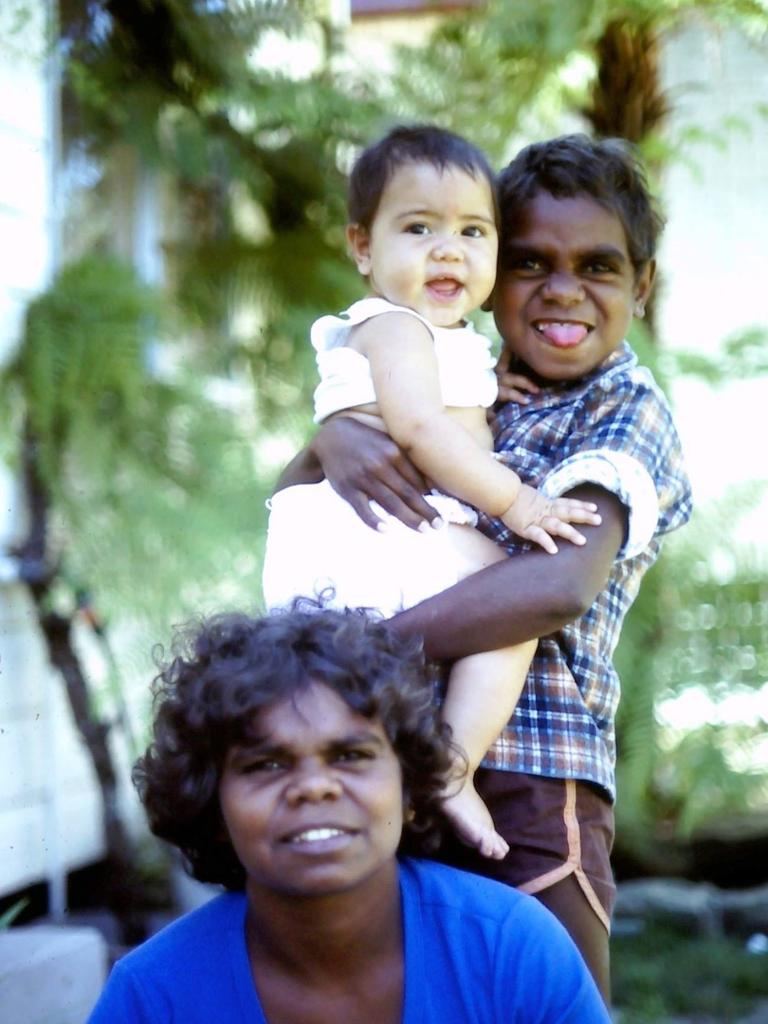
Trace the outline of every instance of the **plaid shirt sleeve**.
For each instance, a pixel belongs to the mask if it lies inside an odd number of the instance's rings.
[[[567,454],[541,482],[542,491],[553,497],[563,494],[582,483],[595,483],[616,494],[628,510],[628,532],[619,555],[620,559],[634,557],[646,548],[654,536],[664,534],[682,525],[690,517],[691,501],[690,489],[683,464],[680,443],[668,404],[647,370],[637,368],[620,380],[610,392],[600,389],[586,395],[582,407],[581,424],[575,423],[566,443]]]

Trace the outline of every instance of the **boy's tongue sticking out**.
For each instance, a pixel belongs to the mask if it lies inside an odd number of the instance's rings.
[[[556,347],[565,348],[573,347],[579,344],[588,334],[588,328],[584,323],[557,321],[539,321],[536,325],[536,330]]]

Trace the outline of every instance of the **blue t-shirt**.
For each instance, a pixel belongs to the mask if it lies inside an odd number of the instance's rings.
[[[610,1017],[580,956],[561,924],[535,899],[496,882],[430,862],[406,859],[400,862],[400,884],[403,913],[405,956],[405,993],[402,1024],[610,1024]],[[228,892],[176,921],[116,964],[88,1024],[267,1024],[250,969],[244,930],[246,896]]]

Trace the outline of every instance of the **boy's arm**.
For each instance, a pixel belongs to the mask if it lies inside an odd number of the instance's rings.
[[[584,484],[570,492],[572,496],[596,503],[602,519],[601,525],[588,528],[585,546],[564,545],[555,556],[536,550],[520,553],[468,577],[456,585],[397,615],[391,621],[398,631],[423,636],[428,656],[440,660],[453,660],[486,650],[498,649],[552,633],[578,617],[588,609],[607,581],[612,564],[622,544],[627,524],[627,511],[616,496],[597,486]]]
[[[293,485],[318,483],[324,479],[324,474],[321,463],[310,444],[299,452],[285,467],[281,473],[275,485],[273,493]]]
[[[485,650],[497,649],[552,633],[585,612],[607,581],[613,561],[622,544],[627,526],[627,510],[617,497],[599,486],[584,484],[572,490],[573,495],[596,503],[603,522],[588,529],[586,546],[564,545],[555,557],[537,550],[520,553],[473,575],[453,587],[399,614],[390,622],[405,633],[422,634],[430,657],[452,660]],[[341,418],[322,427],[313,443],[328,480],[371,526],[377,523],[367,504],[375,482],[377,501],[397,516],[397,508],[419,496],[411,484],[400,478],[400,467],[414,472],[407,459],[382,433],[353,420]],[[340,473],[344,452],[352,452],[355,477],[344,478]],[[409,525],[417,526],[428,517],[428,511],[418,520],[416,511],[409,511]],[[388,446],[397,452],[397,464],[386,462]]]
[[[348,416],[340,414],[324,422],[308,445],[285,467],[275,486],[275,491],[294,485],[316,483],[327,477],[334,488],[366,524],[376,529],[381,519],[372,511],[370,502],[375,501],[386,511],[414,530],[437,518],[437,511],[423,499],[427,489],[423,476],[387,434]]]

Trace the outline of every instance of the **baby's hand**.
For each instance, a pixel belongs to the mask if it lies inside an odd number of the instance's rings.
[[[516,502],[500,517],[506,526],[521,537],[538,544],[548,552],[554,554],[558,549],[551,537],[559,536],[581,546],[586,542],[586,537],[569,524],[573,522],[598,526],[601,521],[596,504],[568,498],[547,498],[534,488],[522,484]]]

